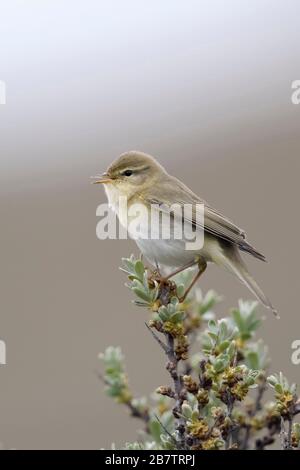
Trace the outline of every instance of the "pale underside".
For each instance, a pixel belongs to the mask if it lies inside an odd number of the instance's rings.
[[[245,232],[220,213],[208,205],[177,179],[169,175],[163,174],[163,180],[157,180],[156,184],[144,189],[142,194],[137,191],[128,199],[128,206],[135,203],[144,204],[148,209],[152,204],[165,214],[169,210],[165,208],[177,204],[183,206],[187,204],[193,205],[194,209],[190,217],[185,218],[185,223],[189,222],[195,231],[200,231],[203,237],[203,245],[201,249],[191,250],[186,247],[187,239],[166,239],[149,236],[149,225],[145,223],[148,216],[141,222],[142,233],[140,237],[136,238],[136,232],[133,236],[140,250],[151,263],[169,270],[183,267],[195,261],[213,262],[222,267],[238,278],[240,282],[246,285],[250,290],[266,307],[271,309],[277,315],[276,311],[268,298],[263,292],[249,272],[239,253],[240,250],[246,252],[259,259],[265,261],[265,257],[247,242]],[[117,214],[122,225],[128,228],[128,211],[119,210],[118,201],[121,193],[120,189],[108,184],[105,188],[110,205]],[[197,219],[197,204],[204,208],[204,218]]]
[[[188,239],[185,235],[186,231],[182,228],[182,239],[174,239],[174,218],[170,217],[171,222],[170,233],[170,239],[164,239],[163,235],[162,224],[167,219],[155,200],[152,204],[152,210],[160,213],[159,225],[154,227],[151,223],[151,217],[149,211],[149,205],[145,205],[141,199],[137,198],[128,205],[126,213],[119,206],[119,200],[120,192],[110,185],[106,185],[105,189],[111,209],[115,211],[122,226],[126,228],[130,237],[134,239],[143,255],[154,265],[159,265],[160,267],[177,268],[191,263],[199,258],[199,255],[207,262],[217,261],[218,258],[223,256],[223,249],[218,239],[210,234],[205,232],[202,227],[192,228],[191,222],[185,219],[185,224],[190,226],[190,230],[188,230]],[[129,213],[134,203],[142,205],[145,209],[144,217],[139,213],[140,222],[139,227],[139,236],[130,230],[131,223],[136,217]],[[191,230],[196,231],[199,239],[203,239],[203,246],[200,250],[187,249],[187,243],[192,242],[191,235]],[[175,224],[177,226],[182,224],[182,218],[179,218]]]

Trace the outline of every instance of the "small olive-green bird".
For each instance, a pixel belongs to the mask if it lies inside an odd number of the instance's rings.
[[[124,225],[128,214],[124,214],[119,204],[120,197],[127,197],[127,210],[135,203],[143,204],[149,211],[152,206],[162,211],[176,203],[182,206],[189,204],[194,208],[190,222],[195,230],[204,231],[204,243],[200,250],[186,250],[185,239],[154,239],[150,236],[139,238],[135,240],[143,255],[154,265],[175,269],[167,278],[193,265],[198,265],[198,271],[193,281],[185,293],[185,297],[206,268],[208,263],[212,262],[224,268],[231,273],[248,288],[263,305],[272,310],[274,314],[278,316],[270,301],[263,292],[249,272],[239,252],[245,252],[264,262],[266,257],[258,251],[248,242],[244,231],[194,193],[176,177],[172,176],[151,156],[138,151],[130,151],[123,154],[112,163],[104,174],[96,178],[95,184],[103,184],[111,207],[117,213],[120,223]],[[196,213],[198,204],[204,207],[204,222],[200,223]]]

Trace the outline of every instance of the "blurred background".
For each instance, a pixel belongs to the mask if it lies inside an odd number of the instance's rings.
[[[125,277],[118,269],[121,257],[137,251],[132,241],[99,241],[96,237],[96,206],[105,199],[102,188],[90,185],[89,176],[104,171],[111,161],[124,151],[136,149],[155,155],[171,174],[177,175],[196,192],[246,230],[250,241],[268,257],[268,265],[248,258],[249,267],[282,315],[279,322],[262,307],[261,312],[266,318],[260,334],[269,346],[273,362],[272,371],[283,370],[291,380],[300,382],[300,367],[291,363],[291,342],[300,338],[299,293],[299,187],[300,107],[291,103],[292,82],[300,78],[299,0],[281,0],[139,1],[59,0],[7,0],[1,2],[0,23],[0,79],[6,82],[6,105],[0,105],[1,312],[0,317],[0,338],[7,343],[7,365],[0,367],[0,440],[6,448],[29,449],[95,449],[134,440],[139,423],[106,397],[94,371],[100,366],[97,355],[109,345],[120,345],[125,354],[132,388],[137,395],[148,394],[168,379],[162,354],[145,328],[146,312],[132,306],[130,293],[124,286]],[[211,266],[200,284],[204,291],[212,287],[225,296],[225,308],[235,306],[239,298],[251,298],[249,292],[226,273]],[[224,315],[224,307],[219,307],[218,316]]]

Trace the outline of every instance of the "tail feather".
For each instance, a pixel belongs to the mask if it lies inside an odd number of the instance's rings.
[[[214,261],[218,264],[223,266],[230,272],[236,276],[254,295],[266,308],[270,309],[277,318],[279,318],[279,315],[277,311],[273,306],[271,302],[261,289],[255,280],[249,272],[237,249],[233,246],[230,251],[227,247],[226,255],[222,249],[222,255],[217,257],[219,258]]]
[[[260,260],[265,262],[267,261],[265,256],[257,250],[251,245],[248,242],[244,241],[239,245],[239,249],[250,254],[256,258]]]

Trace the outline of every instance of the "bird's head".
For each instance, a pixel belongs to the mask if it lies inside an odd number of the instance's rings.
[[[94,184],[104,184],[108,192],[110,188],[116,190],[121,194],[130,197],[148,187],[155,184],[159,179],[162,174],[166,174],[164,168],[151,156],[138,151],[131,151],[124,153],[110,165],[104,174],[95,178]]]

